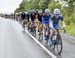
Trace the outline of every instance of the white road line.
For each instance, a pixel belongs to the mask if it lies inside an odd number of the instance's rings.
[[[31,38],[32,36],[32,38],[36,43],[40,45],[40,47],[41,47],[53,58],[58,58],[51,52],[43,45],[37,40],[36,41],[35,37],[33,37],[26,29],[25,31]]]

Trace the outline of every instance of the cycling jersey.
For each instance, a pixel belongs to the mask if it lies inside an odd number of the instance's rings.
[[[48,15],[43,15],[42,18],[42,24],[49,24],[51,19],[51,15],[46,16]]]
[[[30,17],[31,15],[31,20],[34,21],[34,17],[35,19],[34,14],[35,13],[31,13]]]
[[[27,19],[29,23],[30,14],[28,13],[27,13]]]
[[[39,14],[39,20],[42,24],[42,14]]]
[[[21,16],[22,20],[24,20],[26,16],[27,15],[23,12],[22,11]]]
[[[53,21],[53,26],[55,29],[59,29],[60,27],[59,22],[60,20],[63,21],[63,16],[61,15],[57,16],[59,17],[57,18],[53,15],[51,20]]]

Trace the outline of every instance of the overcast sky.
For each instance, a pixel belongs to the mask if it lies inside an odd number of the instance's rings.
[[[18,6],[19,8],[19,4],[20,4],[22,0],[0,0],[0,13],[10,13],[14,12],[14,11]]]

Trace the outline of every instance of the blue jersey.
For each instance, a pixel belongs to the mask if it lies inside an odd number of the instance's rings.
[[[51,15],[46,16],[48,15],[43,15],[42,18],[42,23],[45,24],[49,24],[51,19]]]
[[[59,29],[60,27],[59,22],[60,20],[63,21],[63,16],[61,15],[59,15],[57,19],[53,14],[51,21],[53,22],[53,26],[55,29]]]
[[[51,20],[53,21],[53,25],[58,25],[60,20],[63,21],[63,16],[61,15],[57,16],[59,17],[57,18],[53,15]]]

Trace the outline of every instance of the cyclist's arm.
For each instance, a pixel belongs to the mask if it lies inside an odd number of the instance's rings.
[[[50,24],[50,28],[53,28],[53,22],[51,20]]]
[[[50,19],[50,28],[54,29],[53,28],[53,14]]]
[[[63,17],[61,15],[61,20],[63,28],[67,27],[65,25],[65,23]]]
[[[54,29],[53,28],[53,22],[51,17],[50,22],[50,28]]]
[[[64,29],[66,26],[65,27],[65,23],[66,22],[62,21],[62,25]]]

